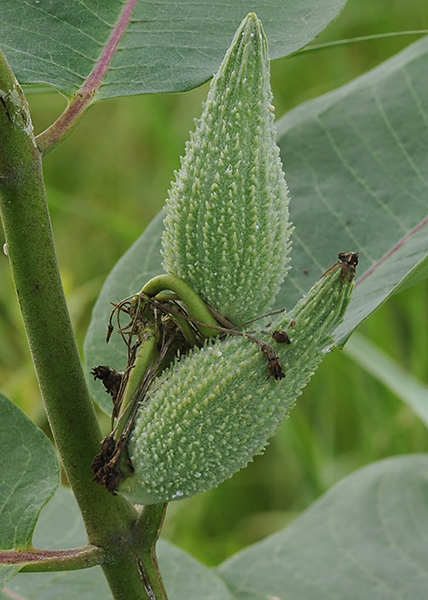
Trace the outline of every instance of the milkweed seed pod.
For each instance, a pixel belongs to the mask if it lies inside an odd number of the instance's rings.
[[[260,22],[252,12],[242,22],[211,85],[201,118],[196,123],[196,129],[187,145],[185,154],[166,203],[165,228],[162,241],[165,270],[184,279],[209,303],[233,323],[239,324],[266,311],[272,303],[286,274],[289,248],[288,191],[276,142],[266,38]]]
[[[350,298],[357,255],[348,254],[329,270],[297,304],[291,312],[278,318],[272,327],[282,335],[272,336],[260,330],[254,335],[274,347],[286,377],[276,379],[268,376],[266,358],[254,341],[244,337],[229,337],[224,340],[209,341],[203,348],[194,348],[190,353],[160,375],[140,408],[128,446],[128,452],[135,472],[120,483],[119,492],[134,502],[144,504],[158,503],[191,496],[217,485],[243,467],[257,454],[261,452],[281,421],[286,416],[332,342],[331,335],[342,319]],[[276,343],[275,339],[288,339],[290,343]]]

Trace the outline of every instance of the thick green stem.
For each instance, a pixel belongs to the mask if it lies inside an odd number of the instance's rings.
[[[111,550],[111,561],[102,566],[117,599],[147,599],[130,538],[137,515],[135,508],[122,498],[110,495],[106,489],[92,481],[91,461],[98,452],[101,433],[85,381],[62,288],[44,190],[40,153],[34,139],[29,111],[25,97],[4,56],[0,53],[0,211],[12,273],[33,360],[50,425],[69,481],[81,509],[90,543]]]
[[[160,534],[166,513],[167,503],[145,506],[136,524],[134,531],[137,545],[144,544],[144,550],[140,557],[140,564],[141,574],[150,590],[156,599],[168,600],[158,565],[156,554],[156,544]]]
[[[0,106],[0,210],[14,282],[39,383],[51,427],[70,483],[82,510],[91,543],[99,544],[106,531],[117,531],[117,524],[111,522],[110,510],[118,511],[117,502],[91,480],[90,462],[98,451],[101,434],[83,374],[62,288],[46,201],[39,153],[34,141],[30,117],[25,99],[4,59],[0,65],[0,92],[2,99]],[[123,513],[129,522],[135,519],[135,513],[124,504]]]

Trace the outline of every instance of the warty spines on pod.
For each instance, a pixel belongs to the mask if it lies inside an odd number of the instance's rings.
[[[341,282],[341,267],[338,265],[326,274],[295,307],[291,312],[280,316],[271,328],[288,331],[291,344],[280,344],[273,341],[271,336],[259,329],[256,336],[275,347],[286,376],[282,379],[268,378],[266,358],[255,343],[248,338],[230,336],[223,341],[217,340],[200,349],[195,349],[159,377],[140,409],[128,447],[129,455],[135,472],[121,483],[119,491],[132,501],[144,504],[163,502],[190,496],[215,486],[243,467],[257,454],[261,452],[281,421],[286,416],[325,353],[331,346],[333,332],[342,319],[348,303],[353,285],[349,280]]]
[[[165,229],[162,240],[165,270],[183,278],[208,302],[233,322],[239,324],[267,310],[272,303],[287,272],[290,228],[288,210],[288,190],[277,145],[272,107],[266,39],[260,22],[254,14],[249,14],[238,30],[217,74],[213,78],[201,118],[196,121],[196,129],[186,146],[186,152],[166,203]]]

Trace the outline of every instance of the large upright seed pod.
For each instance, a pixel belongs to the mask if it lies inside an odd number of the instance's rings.
[[[165,229],[162,240],[162,250],[165,270],[184,279],[210,304],[237,325],[267,310],[273,302],[287,271],[290,227],[288,216],[288,191],[276,142],[266,38],[260,21],[253,12],[244,19],[236,33],[218,72],[213,78],[203,112],[186,147],[186,152],[166,203]]]

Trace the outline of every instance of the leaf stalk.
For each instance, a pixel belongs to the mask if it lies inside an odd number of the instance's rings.
[[[118,19],[102,51],[91,72],[86,79],[78,92],[58,119],[46,130],[36,137],[36,142],[41,153],[45,154],[49,152],[64,139],[74,128],[80,118],[91,104],[95,95],[99,88],[107,72],[118,45],[127,27],[137,0],[126,0]]]
[[[102,564],[106,559],[106,554],[102,548],[91,545],[86,545],[81,547],[68,550],[43,550],[39,549],[21,550],[0,550],[0,564],[25,564],[20,572],[45,572],[74,570],[87,568]]]

